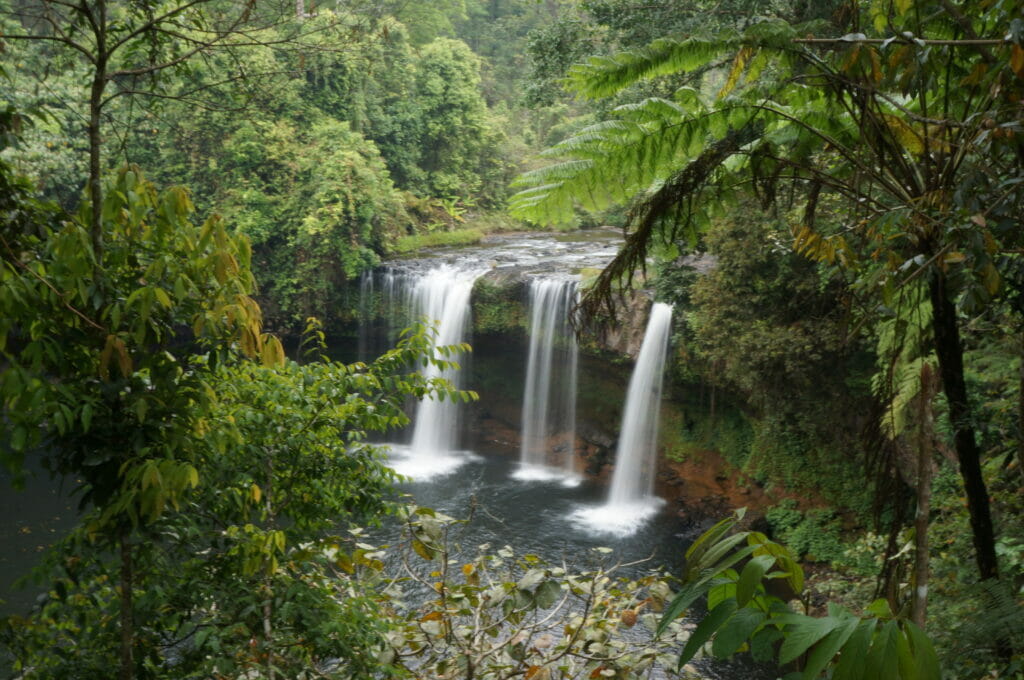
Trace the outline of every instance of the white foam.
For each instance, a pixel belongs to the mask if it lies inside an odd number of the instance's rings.
[[[537,465],[521,464],[510,476],[515,479],[520,481],[543,482],[557,482],[563,486],[568,488],[577,487],[582,480],[577,476],[567,473],[565,469]]]
[[[399,474],[418,482],[425,481],[438,477],[449,475],[467,463],[479,459],[473,452],[466,450],[440,451],[431,451],[415,450],[407,445],[389,444],[388,465]]]
[[[589,533],[611,535],[621,537],[632,535],[651,518],[658,513],[664,501],[656,496],[628,503],[610,504],[578,508],[569,515],[569,520],[577,527]]]

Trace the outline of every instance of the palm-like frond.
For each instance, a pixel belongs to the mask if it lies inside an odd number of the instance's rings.
[[[510,209],[514,215],[540,223],[565,223],[571,221],[576,204],[588,210],[603,210],[613,205],[628,203],[633,197],[662,183],[676,170],[687,165],[713,140],[729,130],[743,127],[756,112],[745,106],[725,107],[711,111],[701,108],[688,110],[674,102],[654,98],[615,110],[617,119],[592,125],[549,150],[543,155],[566,160],[523,174],[515,183],[524,189],[510,199]]]
[[[743,63],[751,56],[749,70],[756,75],[767,65],[769,52],[782,53],[793,50],[792,40],[800,30],[812,30],[814,26],[794,26],[782,21],[764,21],[751,25],[744,33],[724,32],[712,37],[692,37],[681,40],[668,38],[657,40],[642,49],[622,52],[611,56],[591,57],[586,63],[573,66],[567,76],[567,85],[569,89],[589,98],[599,98],[611,96],[637,82],[671,74],[687,73],[706,68],[718,59],[728,57],[736,64],[736,55],[744,55]],[[741,66],[734,69],[737,77],[745,69]]]
[[[654,42],[642,49],[624,52],[608,57],[592,57],[584,64],[575,65],[567,75],[569,89],[590,98],[597,98],[610,96],[637,82],[669,74],[692,71],[705,65],[716,58],[724,56],[735,50],[740,42],[739,35],[719,39],[691,38],[684,40],[662,39]]]

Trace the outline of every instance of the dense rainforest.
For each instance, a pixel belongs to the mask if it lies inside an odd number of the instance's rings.
[[[34,474],[52,479],[76,504],[75,526],[46,544],[26,579],[40,593],[33,604],[0,610],[0,674],[14,678],[806,678],[1024,678],[1024,69],[1024,4],[1017,0],[351,0],[333,3],[214,0],[0,0],[0,423],[3,494],[15,496]],[[410,423],[411,405],[426,400],[471,404],[482,396],[447,377],[473,356],[470,343],[443,343],[437,319],[418,319],[377,354],[350,363],[365,314],[360,285],[381,264],[515,234],[603,233],[613,226],[623,237],[605,267],[583,270],[573,324],[584,352],[609,374],[636,358],[599,345],[654,301],[674,305],[665,389],[687,408],[662,411],[659,469],[711,469],[740,496],[686,510],[698,530],[676,548],[682,569],[631,571],[594,547],[595,562],[515,546],[461,546],[466,519],[413,503],[379,442]],[[475,283],[476,331],[513,346],[528,327],[520,289]]]

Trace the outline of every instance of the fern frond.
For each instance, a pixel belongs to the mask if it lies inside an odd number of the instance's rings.
[[[749,109],[727,108],[710,111],[701,110],[694,116],[676,104],[665,100],[650,99],[637,105],[623,108],[618,114],[631,119],[610,121],[590,126],[554,147],[545,155],[568,159],[521,175],[513,185],[524,189],[509,200],[511,214],[541,224],[563,224],[571,221],[576,203],[588,210],[602,210],[616,204],[626,204],[642,191],[653,191],[680,167],[684,167],[705,149],[710,139],[721,138],[731,129],[742,126],[751,116]]]
[[[613,260],[602,272],[583,298],[580,305],[585,317],[599,317],[604,311],[614,316],[616,294],[623,284],[628,286],[634,271],[645,269],[647,253],[654,241],[653,235],[657,226],[665,219],[678,217],[680,206],[697,198],[712,176],[721,169],[727,160],[760,135],[760,124],[752,118],[745,126],[728,134],[724,138],[703,147],[703,152],[665,180],[636,202],[628,217],[626,242]],[[671,229],[670,238],[674,239],[676,229]]]
[[[691,102],[691,106],[685,107],[679,103],[661,98],[652,97],[633,103],[625,104],[613,109],[614,113],[626,119],[639,123],[668,120],[673,118],[680,119],[705,112],[706,108],[699,98]]]
[[[612,95],[637,82],[669,74],[692,71],[735,49],[740,40],[739,35],[714,39],[692,38],[680,41],[669,39],[658,40],[643,49],[619,53],[610,57],[592,57],[587,63],[574,66],[570,70],[567,77],[569,89],[589,98],[599,98]]]

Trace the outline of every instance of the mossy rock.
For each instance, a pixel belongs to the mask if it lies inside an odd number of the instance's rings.
[[[484,334],[503,333],[525,334],[527,326],[526,311],[524,301],[524,281],[511,273],[507,275],[495,275],[490,273],[476,282],[472,295],[473,327],[474,333]]]

